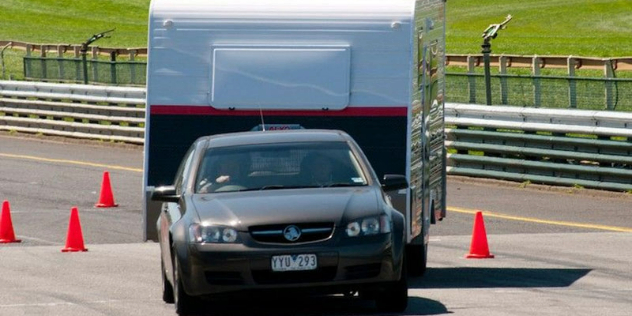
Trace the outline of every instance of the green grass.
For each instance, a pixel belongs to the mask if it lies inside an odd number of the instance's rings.
[[[492,41],[492,53],[498,54],[543,55],[567,55],[605,57],[617,57],[632,56],[632,1],[626,0],[449,0],[447,4],[447,52],[455,54],[480,53],[482,41],[481,34],[489,24],[502,22],[509,13],[514,17],[505,30],[500,31],[498,37]]]
[[[447,53],[480,53],[482,31],[490,24],[502,22],[507,14],[512,14],[514,18],[492,43],[493,53],[532,55],[565,55],[611,57],[632,56],[632,1],[628,0],[449,0],[447,4]],[[103,47],[146,47],[149,0],[0,0],[0,40],[55,44],[80,44],[96,33],[114,28],[111,38],[101,39],[95,45]]]
[[[110,38],[104,38],[93,44],[103,47],[145,47],[147,40],[147,29],[148,13],[150,0],[0,0],[0,40],[53,44],[79,44],[85,41],[94,34],[111,29],[116,28]]]

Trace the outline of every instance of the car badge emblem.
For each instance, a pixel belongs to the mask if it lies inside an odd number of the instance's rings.
[[[297,241],[300,237],[301,235],[301,231],[298,227],[294,225],[291,225],[286,227],[283,231],[283,236],[284,234],[285,239],[291,242]]]

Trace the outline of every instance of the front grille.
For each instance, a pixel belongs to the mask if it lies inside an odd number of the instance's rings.
[[[336,275],[337,267],[333,266],[334,267],[324,267],[309,271],[298,271],[278,272],[274,272],[270,270],[256,270],[252,271],[254,281],[259,284],[289,284],[298,283],[321,282],[325,282],[333,280]]]
[[[348,280],[359,279],[370,278],[378,276],[381,270],[381,266],[380,262],[375,264],[368,264],[364,265],[350,266],[346,268],[346,277]]]
[[[205,276],[207,283],[214,285],[239,285],[244,284],[244,280],[241,276],[240,272],[214,272],[206,271]]]
[[[269,225],[253,226],[249,228],[250,234],[254,240],[264,243],[276,243],[280,244],[301,243],[319,241],[325,240],[331,237],[333,233],[334,227],[334,223],[302,223],[300,224],[281,224]],[[284,237],[284,229],[292,225],[297,226],[301,232],[300,238],[294,241],[290,241]]]

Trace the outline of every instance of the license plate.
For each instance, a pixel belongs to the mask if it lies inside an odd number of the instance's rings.
[[[317,256],[314,254],[299,254],[297,255],[284,255],[272,256],[271,261],[272,271],[294,271],[313,270],[317,268]]]

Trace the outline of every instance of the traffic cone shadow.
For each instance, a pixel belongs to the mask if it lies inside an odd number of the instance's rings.
[[[101,189],[99,202],[94,207],[102,208],[117,207],[119,204],[115,204],[108,171],[103,172],[103,177]]]
[[[469,252],[466,256],[466,258],[471,259],[475,259],[494,258],[494,255],[490,253],[489,249],[488,244],[484,222],[482,212],[478,211],[475,216],[475,222],[474,222],[472,238]]]
[[[11,217],[10,212],[10,208],[9,201],[5,200],[2,205],[2,212],[0,216],[0,243],[16,243],[22,241],[16,239],[14,231]]]
[[[66,241],[66,246],[60,251],[65,252],[71,252],[88,251],[88,249],[84,247],[84,242],[77,207],[72,207],[71,212]]]

